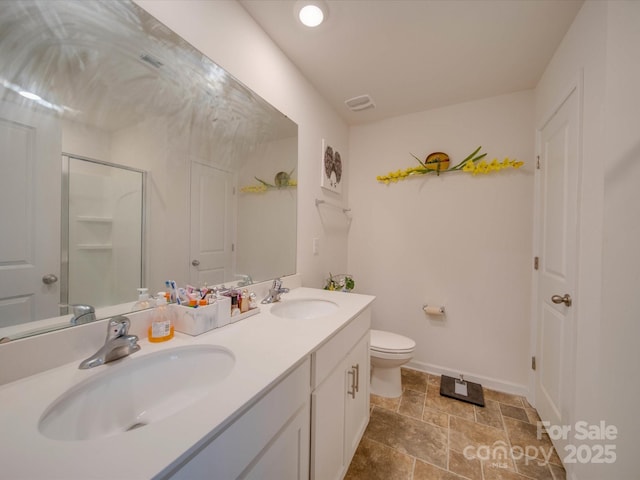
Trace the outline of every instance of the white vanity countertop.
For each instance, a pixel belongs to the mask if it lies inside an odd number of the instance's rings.
[[[89,370],[78,370],[80,360],[10,383],[0,387],[0,477],[10,479],[149,479],[168,472],[183,462],[198,445],[216,435],[250,406],[258,397],[371,303],[375,297],[300,287],[282,296],[282,303],[304,297],[330,300],[341,306],[335,313],[314,319],[298,320],[278,318],[270,313],[272,305],[260,305],[260,314],[195,337],[177,333],[171,341],[155,344],[142,339],[140,351],[127,358]],[[62,441],[46,438],[38,430],[39,419],[49,405],[72,386],[108,368],[160,350],[197,344],[212,344],[224,346],[235,354],[235,365],[230,375],[215,386],[207,396],[176,414],[141,428],[109,437],[80,441]]]

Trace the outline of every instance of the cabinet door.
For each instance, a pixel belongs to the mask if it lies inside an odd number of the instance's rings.
[[[272,440],[267,448],[250,468],[248,472],[240,476],[240,478],[250,480],[305,480],[309,478],[309,415],[310,411],[308,401],[304,406],[279,434]]]
[[[316,390],[312,395],[312,431],[311,480],[328,480],[341,479],[345,470],[344,459],[344,448],[345,382],[346,373],[343,367],[344,363],[340,363]]]
[[[370,403],[369,390],[369,336],[367,333],[357,344],[346,359],[346,369],[347,385],[345,399],[345,443],[344,447],[345,465],[349,465],[357,447],[368,424]]]

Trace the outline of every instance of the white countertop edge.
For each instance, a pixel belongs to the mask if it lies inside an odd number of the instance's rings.
[[[0,463],[7,478],[47,478],[161,478],[177,468],[248,409],[263,395],[370,304],[375,298],[367,295],[350,294],[300,287],[282,296],[283,300],[302,298],[328,299],[341,305],[337,312],[324,317],[308,320],[290,320],[276,317],[270,313],[272,305],[262,305],[260,314],[195,337],[177,333],[172,341],[153,345],[145,340],[141,341],[142,351],[113,364],[165,349],[197,344],[213,344],[225,346],[235,353],[236,361],[232,374],[220,383],[205,397],[191,406],[161,421],[127,433],[88,441],[66,442],[47,439],[38,432],[37,423],[43,411],[68,388],[110,366],[83,371],[76,369],[79,360],[5,385],[0,388],[0,422],[4,446],[0,451]]]

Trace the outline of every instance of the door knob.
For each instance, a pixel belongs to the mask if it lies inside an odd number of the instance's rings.
[[[54,274],[47,274],[42,277],[42,282],[47,285],[50,285],[55,283],[58,281],[58,277]]]
[[[195,259],[192,261],[192,265],[197,267],[197,266],[201,265],[200,264],[199,260]]]
[[[556,295],[552,295],[551,299],[554,304],[559,304],[563,303],[568,307],[572,305],[572,300],[569,294],[565,294],[564,296]]]

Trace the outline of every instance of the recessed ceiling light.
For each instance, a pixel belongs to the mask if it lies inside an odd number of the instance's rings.
[[[326,16],[326,9],[321,2],[310,0],[312,1],[298,2],[298,17],[301,23],[309,27],[317,27],[323,22]]]

